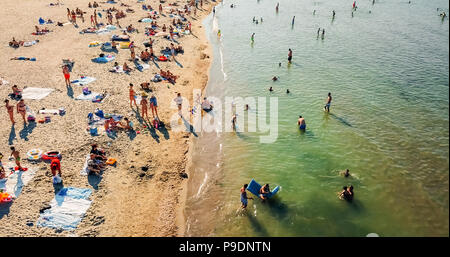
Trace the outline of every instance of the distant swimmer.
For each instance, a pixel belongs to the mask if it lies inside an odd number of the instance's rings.
[[[317,32],[317,36],[319,36],[320,32],[320,26]]]
[[[342,191],[339,194],[339,198],[342,200],[346,200],[350,202],[352,202],[352,201],[354,197],[353,186],[351,185],[350,187],[344,186]]]
[[[260,21],[261,19],[261,24],[263,22],[263,18],[261,16]]]
[[[279,64],[279,67],[281,67],[281,61]]]
[[[291,63],[292,57],[293,53],[292,55],[292,51],[293,50],[289,49],[288,58],[288,62]]]
[[[270,86],[269,91],[272,92],[274,91],[272,86],[271,88]]]
[[[313,12],[313,15],[315,15],[316,11],[315,9]]]
[[[276,8],[276,12],[280,11],[279,10],[279,3],[277,3]]]
[[[253,23],[255,23],[256,19],[254,15],[253,19]]]
[[[213,7],[213,15],[215,15],[215,7]]]
[[[372,2],[373,6],[375,4],[375,0],[373,0]]]
[[[255,34],[254,32],[251,37],[252,44],[254,42],[254,38]]]
[[[247,103],[245,106],[245,111],[248,111],[249,109],[249,105]]]
[[[347,177],[351,176],[349,170],[349,169],[344,170],[346,171],[341,171],[340,174],[345,177]]]
[[[293,16],[292,22],[292,26],[294,26],[295,20],[295,16]]]
[[[289,89],[287,89],[286,94],[289,94],[290,93]]]
[[[322,34],[321,38],[324,39],[325,29],[322,29]]]
[[[221,30],[219,29],[217,33],[217,34],[220,39],[221,35]]]
[[[233,8],[235,6],[232,4],[231,3],[230,8]]]
[[[247,197],[246,188],[247,190],[248,184],[244,184],[244,185],[240,190],[240,199],[242,204],[241,206],[244,210],[247,207],[248,203],[248,199],[254,199],[250,197]]]
[[[324,111],[330,112],[330,107],[332,99],[331,93],[329,91],[325,106],[324,107]]]
[[[303,131],[306,130],[306,123],[304,118],[300,115],[298,121],[298,123],[297,123],[299,127],[299,129]]]
[[[335,17],[335,13],[336,15],[335,10],[333,10],[332,13],[332,17],[334,20]]]
[[[236,130],[236,124],[237,114],[234,114],[232,117],[232,121],[231,119],[233,130]]]
[[[354,1],[352,7],[354,9],[358,8],[356,6],[356,1]]]
[[[272,79],[273,81],[277,81],[278,79],[275,75]]]

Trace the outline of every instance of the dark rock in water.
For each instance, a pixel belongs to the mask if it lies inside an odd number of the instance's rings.
[[[183,172],[179,174],[181,175],[180,176],[183,178],[188,178],[188,174],[184,172]]]

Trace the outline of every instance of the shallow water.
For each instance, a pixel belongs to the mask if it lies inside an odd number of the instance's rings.
[[[384,236],[448,236],[449,204],[449,30],[448,19],[442,20],[436,8],[442,8],[448,14],[448,1],[387,1],[357,1],[358,9],[351,15],[352,1],[280,0],[280,10],[276,14],[274,1],[226,0],[216,8],[216,15],[208,17],[204,23],[214,50],[214,59],[207,91],[208,96],[278,97],[278,138],[274,144],[262,144],[259,140],[260,133],[202,133],[195,145],[193,174],[188,192],[187,235],[242,236],[365,236],[371,232]],[[273,200],[266,204],[250,199],[247,211],[239,211],[239,188],[253,178],[261,183],[268,183],[273,187],[280,184],[282,189]],[[354,185],[355,201],[351,204],[339,200],[336,195],[343,185]],[[307,125],[306,133],[299,132],[296,125],[298,115],[304,115]],[[331,114],[324,113],[323,106],[328,92],[332,92]],[[350,179],[341,177],[338,171],[348,168],[353,175]],[[287,65],[287,48],[293,49],[293,64]],[[325,28],[325,38],[317,37],[318,27]],[[258,24],[251,22],[254,16],[263,18],[263,22]],[[279,82],[271,82],[272,76],[280,76]],[[255,42],[251,45],[250,36],[255,32]],[[217,29],[222,30],[220,39],[216,37]],[[335,19],[330,18],[332,10],[336,11]],[[272,94],[267,90],[271,85],[275,90]],[[295,24],[291,27],[291,19],[295,15]],[[237,4],[237,8],[230,8],[231,3]]]

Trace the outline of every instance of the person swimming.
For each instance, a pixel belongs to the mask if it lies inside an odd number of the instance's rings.
[[[251,37],[252,44],[253,42],[254,44],[254,39],[255,33],[253,33]]]
[[[290,93],[289,89],[287,89],[286,92],[288,95]]]
[[[272,87],[270,87],[269,90],[271,92],[273,92],[274,91]]]
[[[340,172],[340,176],[341,175],[347,178],[347,177],[351,176],[349,170],[350,169],[346,169],[346,170]]]
[[[273,81],[277,81],[278,79],[275,75],[272,79]]]
[[[299,127],[299,129],[303,131],[306,130],[306,123],[304,118],[300,115],[297,123]]]

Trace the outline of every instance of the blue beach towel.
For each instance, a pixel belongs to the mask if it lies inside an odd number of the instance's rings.
[[[48,227],[56,229],[73,230],[78,226],[92,202],[88,199],[92,192],[91,189],[69,187],[61,189],[50,203],[51,208],[44,210],[40,215],[36,224],[39,227]]]

